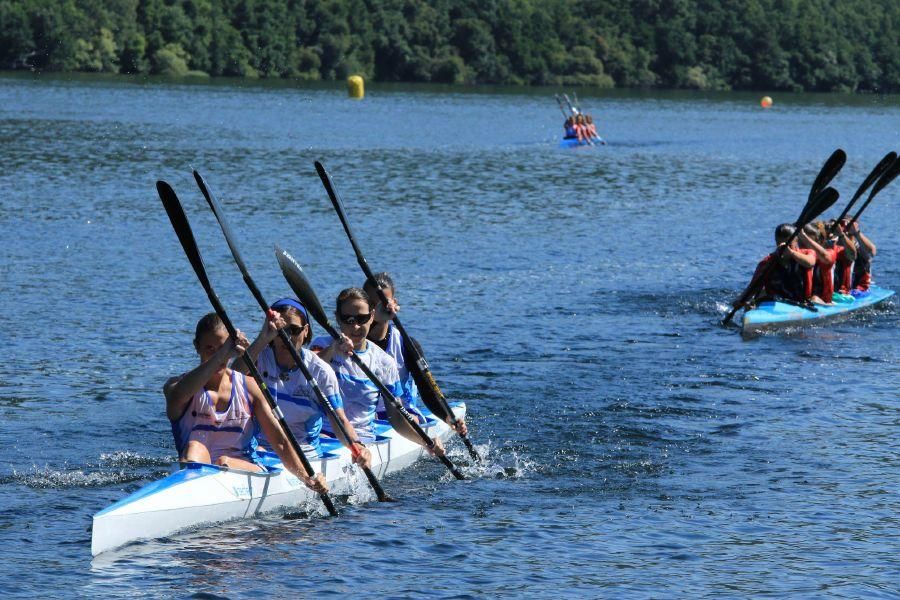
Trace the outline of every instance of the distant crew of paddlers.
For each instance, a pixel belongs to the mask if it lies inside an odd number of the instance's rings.
[[[578,105],[577,95],[574,103],[569,99],[568,95],[564,94],[561,99],[559,95],[555,96],[559,107],[565,117],[564,128],[564,140],[570,140],[577,141],[577,145],[585,145],[606,144],[597,131],[592,115],[584,112]],[[570,141],[567,145],[574,145]]]
[[[838,221],[820,221],[805,225],[797,235],[795,225],[786,223],[775,228],[775,250],[760,261],[753,276],[754,281],[761,277],[762,285],[758,293],[751,299],[735,302],[735,307],[753,305],[765,300],[776,300],[799,304],[833,305],[854,302],[854,297],[866,293],[872,283],[871,267],[878,248],[862,231],[859,222],[845,219]]]
[[[580,113],[569,117],[565,120],[564,127],[565,132],[564,139],[577,139],[580,144],[587,144],[591,142],[603,142],[598,133],[591,114]]]

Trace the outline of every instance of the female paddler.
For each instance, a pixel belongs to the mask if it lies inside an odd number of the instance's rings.
[[[327,486],[321,474],[314,477],[307,476],[300,460],[281,429],[256,382],[237,371],[228,368],[229,361],[242,355],[250,345],[248,339],[238,330],[236,340],[232,340],[218,315],[210,312],[197,323],[194,344],[201,363],[190,371],[167,381],[163,389],[166,400],[166,408],[181,461],[207,463],[250,471],[265,470],[255,460],[254,418],[287,469],[313,490],[319,492],[327,490]]]
[[[305,452],[313,452],[321,456],[320,438],[325,412],[308,381],[277,333],[279,329],[285,328],[304,365],[334,409],[335,416],[340,420],[351,439],[342,441],[347,447],[356,446],[355,463],[365,467],[371,468],[371,454],[365,446],[344,413],[342,396],[334,371],[316,355],[302,346],[313,337],[307,309],[298,301],[291,298],[284,298],[273,303],[259,335],[249,347],[248,353],[254,360],[269,389],[273,392],[289,426]],[[268,449],[272,444],[264,433],[257,435],[260,446]],[[332,421],[330,431],[339,431],[339,427]]]
[[[375,283],[368,279],[362,287],[369,299],[369,306],[374,316],[367,337],[394,359],[397,364],[401,385],[404,391],[404,397],[410,397],[410,403],[417,407],[421,405],[421,398],[417,387],[412,375],[406,365],[406,358],[403,351],[403,338],[398,328],[394,326],[392,321],[400,309],[396,296],[396,285],[388,273],[382,272],[374,275]],[[379,298],[376,285],[381,288],[388,302],[386,308]],[[467,429],[464,420],[459,420],[460,434],[467,435]],[[450,423],[451,427],[457,428],[456,422]]]
[[[378,346],[368,341],[367,337],[374,316],[368,296],[364,290],[359,288],[347,288],[338,295],[336,303],[336,317],[340,325],[340,339],[334,340],[326,336],[315,339],[311,344],[311,350],[319,352],[319,357],[329,363],[336,374],[343,398],[347,417],[364,441],[375,440],[374,422],[381,393],[376,386],[349,356],[355,354],[404,406],[419,423],[424,420],[408,396],[404,395],[396,362]],[[440,456],[445,453],[440,439],[434,438],[434,453]]]

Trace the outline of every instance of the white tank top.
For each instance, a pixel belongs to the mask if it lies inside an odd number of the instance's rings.
[[[176,447],[180,456],[189,441],[199,441],[208,449],[213,463],[221,456],[246,459],[253,452],[255,428],[244,375],[232,369],[231,376],[232,390],[228,405],[223,412],[218,413],[209,393],[204,387],[194,395],[182,416],[172,424]]]
[[[270,392],[277,402],[291,430],[305,452],[315,450],[318,454],[320,447],[320,434],[323,424],[324,412],[305,377],[299,368],[288,370],[281,368],[277,362],[274,350],[267,346],[260,354],[257,360],[257,366]],[[341,393],[334,371],[314,353],[304,348],[301,352],[301,358],[320,389],[335,409],[343,408]],[[257,435],[258,443],[271,451],[271,446],[260,430]]]
[[[374,421],[380,396],[378,389],[355,362],[350,357],[335,355],[332,359],[330,365],[336,374],[342,397],[346,416],[360,437],[366,442],[374,439]],[[356,352],[356,356],[366,365],[395,396],[401,397],[402,393],[396,362],[374,343],[368,341],[365,350]],[[325,348],[331,344],[332,338],[325,336],[312,341],[311,346]]]

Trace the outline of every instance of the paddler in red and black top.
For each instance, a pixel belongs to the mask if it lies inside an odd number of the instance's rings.
[[[764,282],[764,286],[756,300],[779,299],[797,303],[806,303],[812,295],[812,271],[816,264],[815,251],[800,248],[795,238],[789,247],[785,245],[795,232],[795,226],[786,223],[778,226],[775,231],[776,250],[759,262],[753,277],[753,281],[766,269],[771,261],[777,260],[776,265],[769,270]]]
[[[852,272],[852,291],[859,292],[867,292],[871,283],[871,260],[875,257],[877,250],[876,245],[862,233],[858,221],[854,221],[849,227],[849,233],[853,238],[856,243],[857,253]]]
[[[834,272],[836,264],[852,263],[856,254],[852,243],[841,230],[846,246],[836,244],[838,237],[828,238],[826,224],[820,221],[814,224],[807,224],[798,237],[801,246],[813,250],[816,256],[816,264],[813,270],[813,292],[810,300],[815,303],[830,305],[834,304],[835,298],[834,294],[835,284]],[[839,301],[844,300],[838,296]]]

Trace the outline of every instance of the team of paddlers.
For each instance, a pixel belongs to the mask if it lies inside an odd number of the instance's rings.
[[[587,144],[593,142],[603,142],[602,138],[598,134],[597,129],[590,114],[579,113],[567,118],[564,123],[565,139],[577,139],[580,144]]]
[[[808,303],[828,305],[853,302],[854,297],[867,292],[872,282],[871,265],[877,250],[875,244],[863,234],[858,222],[845,219],[839,222],[823,221],[807,224],[795,237],[796,227],[791,224],[781,224],[775,230],[776,249],[759,262],[752,281],[762,278],[760,290],[754,298],[735,302],[735,307],[752,305],[764,300],[779,300],[803,305]]]
[[[385,405],[378,389],[350,356],[354,353],[401,402],[417,422],[426,418],[415,382],[406,366],[401,335],[392,322],[400,307],[394,297],[394,282],[383,272],[360,288],[346,288],[337,297],[335,315],[340,326],[340,339],[327,336],[314,339],[308,309],[296,299],[286,298],[272,303],[258,336],[252,343],[239,330],[235,339],[231,339],[221,319],[214,312],[203,317],[197,324],[194,341],[200,360],[199,366],[168,381],[164,387],[166,406],[180,460],[213,464],[252,471],[263,471],[258,454],[265,450],[275,451],[289,470],[313,490],[322,492],[328,488],[322,475],[309,475],[273,414],[256,382],[233,360],[246,352],[251,357],[303,452],[313,456],[321,455],[321,438],[336,437],[352,451],[356,465],[371,467],[372,457],[365,444],[375,439],[375,418],[384,418]],[[284,328],[309,373],[335,410],[327,412],[320,404],[312,388],[277,332]],[[431,452],[441,457],[445,451],[437,438]],[[378,300],[376,284],[382,289],[388,301],[386,306]],[[461,421],[450,424],[464,435],[467,426]]]

